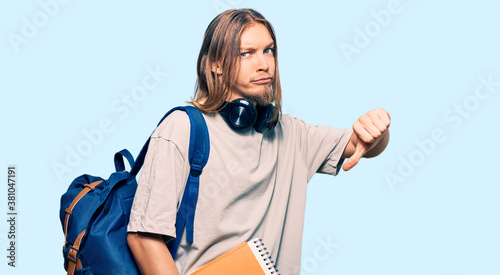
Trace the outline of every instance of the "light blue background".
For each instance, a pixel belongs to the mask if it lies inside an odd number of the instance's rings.
[[[350,127],[359,116],[379,106],[389,111],[392,117],[390,146],[376,159],[363,159],[352,171],[335,176],[316,175],[309,184],[302,256],[302,274],[342,274],[427,275],[500,274],[500,246],[498,153],[500,87],[496,86],[487,99],[480,100],[473,96],[480,77],[500,81],[499,3],[495,1],[399,1],[400,12],[391,16],[390,22],[377,31],[372,11],[377,12],[390,6],[390,0],[362,1],[267,1],[254,0],[185,1],[72,1],[60,7],[33,36],[17,46],[10,41],[13,35],[22,36],[23,16],[31,22],[44,11],[38,1],[2,1],[0,9],[0,89],[2,94],[1,123],[1,164],[5,172],[0,190],[0,207],[3,218],[7,210],[6,166],[17,165],[18,181],[17,268],[7,267],[7,222],[0,222],[0,274],[64,274],[61,251],[63,237],[58,215],[60,197],[74,177],[84,173],[106,176],[113,168],[112,155],[119,150],[127,147],[135,156],[164,112],[189,100],[194,90],[196,60],[205,28],[221,10],[233,7],[252,7],[259,11],[273,24],[277,35],[284,111],[313,124],[329,125],[340,128]],[[126,115],[110,107],[120,103],[121,95],[129,95],[148,73],[147,68],[157,68],[170,74]],[[101,121],[107,119],[112,125],[112,131],[105,134],[77,164],[59,178],[53,169],[53,164],[70,165],[66,160],[68,152],[87,140],[83,132],[98,128]],[[357,27],[363,30],[368,26],[373,32],[369,44],[347,58],[341,49],[342,42],[354,45]],[[441,129],[444,141],[436,144],[425,154],[415,142],[431,139],[435,129]],[[413,157],[414,166],[393,187],[386,178],[389,173],[401,176],[398,169]],[[461,118],[461,124],[445,120],[444,115],[454,119],[459,117],[453,110],[455,104],[469,104],[468,118]],[[324,244],[329,242],[333,248],[325,249]]]

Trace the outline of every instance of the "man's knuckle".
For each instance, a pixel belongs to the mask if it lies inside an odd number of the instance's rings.
[[[362,136],[361,139],[366,143],[372,143],[370,142],[374,139],[372,137],[364,136]]]
[[[363,115],[365,116],[361,116],[358,121],[359,121],[363,123],[367,123],[369,120],[369,116],[367,115]]]

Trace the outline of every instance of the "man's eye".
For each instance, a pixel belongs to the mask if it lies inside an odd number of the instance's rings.
[[[243,53],[241,53],[241,57],[246,57],[250,54],[247,52]]]
[[[266,53],[273,54],[274,52],[274,48],[269,48],[265,50],[264,53]]]

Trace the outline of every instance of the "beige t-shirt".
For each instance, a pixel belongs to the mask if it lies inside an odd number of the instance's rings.
[[[180,274],[188,274],[241,243],[257,237],[261,238],[282,274],[300,274],[301,251],[307,184],[315,173],[337,174],[343,162],[340,158],[353,130],[310,125],[288,115],[283,115],[275,129],[263,134],[252,129],[240,134],[232,130],[219,114],[204,116],[208,126],[210,141],[210,154],[208,162],[200,177],[200,188],[194,223],[194,242],[188,246],[183,233],[175,261]],[[134,200],[128,228],[128,232],[148,232],[175,237],[176,213],[180,203],[189,172],[188,154],[190,125],[188,115],[181,111],[175,111],[165,119],[152,136]]]

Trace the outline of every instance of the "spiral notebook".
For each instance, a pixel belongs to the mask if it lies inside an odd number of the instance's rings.
[[[279,275],[273,264],[274,263],[271,258],[267,249],[259,238],[256,238],[241,244],[227,252],[190,274],[193,275],[224,275],[228,274],[253,275]]]

